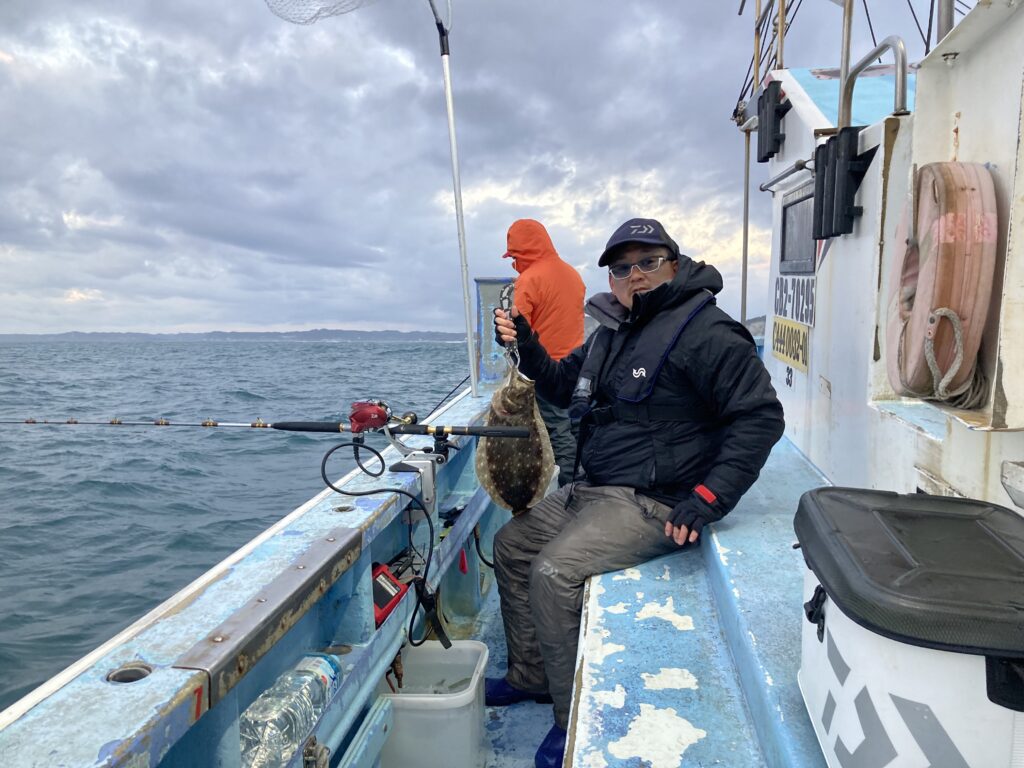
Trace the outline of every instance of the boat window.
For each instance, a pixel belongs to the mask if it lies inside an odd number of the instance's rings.
[[[813,202],[813,182],[786,194],[783,199],[782,208],[782,226],[780,271],[784,274],[793,274],[814,273],[816,244],[812,236]]]

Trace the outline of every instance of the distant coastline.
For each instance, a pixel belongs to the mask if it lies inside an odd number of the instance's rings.
[[[76,332],[27,334],[0,334],[0,342],[131,342],[261,342],[284,341],[319,342],[352,341],[458,342],[465,340],[465,334],[433,331],[399,331],[391,330],[369,331],[334,329],[314,329],[305,331],[267,332],[222,331],[182,333],[87,332]]]

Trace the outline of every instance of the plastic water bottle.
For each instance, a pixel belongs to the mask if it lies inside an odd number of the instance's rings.
[[[242,713],[239,724],[240,730],[241,761],[243,768],[281,768],[289,762],[296,751],[301,749],[313,726],[338,687],[341,677],[339,666],[333,656],[322,654],[305,656],[296,667],[283,674]]]

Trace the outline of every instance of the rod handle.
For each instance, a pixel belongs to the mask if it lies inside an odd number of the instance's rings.
[[[347,423],[326,422],[289,421],[287,422],[276,422],[270,425],[274,429],[286,431],[303,432],[339,433],[351,430]]]
[[[395,434],[415,434],[436,436],[453,435],[461,435],[483,437],[528,438],[531,430],[527,427],[501,426],[459,426],[425,425],[416,424],[414,425],[399,425],[390,427],[390,431]]]

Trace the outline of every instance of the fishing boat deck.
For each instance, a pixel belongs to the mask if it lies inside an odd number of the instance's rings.
[[[404,503],[392,494],[344,498],[326,489],[115,637],[0,714],[0,765],[192,766],[200,764],[239,765],[238,714],[304,653],[330,648],[341,654],[344,681],[316,728],[321,741],[336,741],[363,715],[366,703],[404,641],[413,606],[412,589],[378,628],[374,624],[371,567],[375,559],[385,561],[407,544]],[[451,442],[468,450],[453,451],[436,487],[441,510],[465,503],[468,512],[435,549],[430,584],[436,589],[478,520],[488,543],[499,520],[488,498],[474,486],[472,440],[454,437]],[[387,487],[420,493],[419,474],[385,472],[380,478],[367,478],[354,471],[338,482],[346,489],[359,491]],[[435,424],[470,424],[487,402],[466,392],[433,415]],[[125,666],[146,671],[115,683],[108,675]],[[427,526],[418,522],[414,539],[425,553]],[[412,436],[405,442],[412,447],[430,446],[431,438]],[[401,457],[393,447],[383,451],[389,465]]]
[[[635,766],[640,755],[653,766],[705,765],[818,767],[825,765],[797,685],[803,596],[803,565],[801,553],[794,549],[793,516],[801,493],[828,482],[785,438],[775,448],[760,478],[733,513],[716,525],[702,546],[662,557],[635,568],[592,578],[586,598],[581,652],[567,766]]]
[[[374,766],[387,715],[373,706],[379,681],[404,640],[413,601],[405,598],[379,628],[374,626],[369,587],[371,565],[404,546],[409,531],[394,495],[345,499],[327,491],[304,505],[116,638],[59,676],[0,724],[0,765],[195,765],[213,759],[224,765],[238,765],[238,714],[302,654],[329,646],[341,655],[344,675],[340,689],[314,730],[319,741],[344,747],[343,766]],[[776,447],[761,477],[734,513],[716,526],[701,546],[591,580],[586,599],[584,630],[567,766],[606,766],[649,765],[823,766],[796,683],[801,615],[801,557],[793,548],[792,518],[800,492],[826,482],[786,440]],[[439,509],[466,507],[435,552],[434,578],[453,613],[452,634],[484,640],[490,649],[488,676],[504,674],[506,655],[496,589],[485,589],[492,578],[484,571],[484,590],[461,590],[456,584],[480,584],[480,563],[472,549],[471,527],[480,522],[485,555],[498,525],[506,518],[476,485],[471,441],[465,441],[439,476]],[[487,768],[527,768],[552,719],[550,705],[528,704],[486,710]],[[335,569],[325,591],[308,600],[309,610],[291,611],[303,594],[296,577],[301,566]],[[433,423],[473,423],[487,401],[465,394],[434,418]],[[418,493],[419,475],[387,473],[376,480],[351,476],[347,488],[403,487]],[[110,683],[106,674],[128,662],[145,662],[153,671],[135,683]],[[466,547],[469,577],[452,567]],[[416,539],[422,549],[427,529],[418,523]],[[71,721],[80,726],[70,730],[56,725]],[[362,723],[365,736],[350,737]]]

